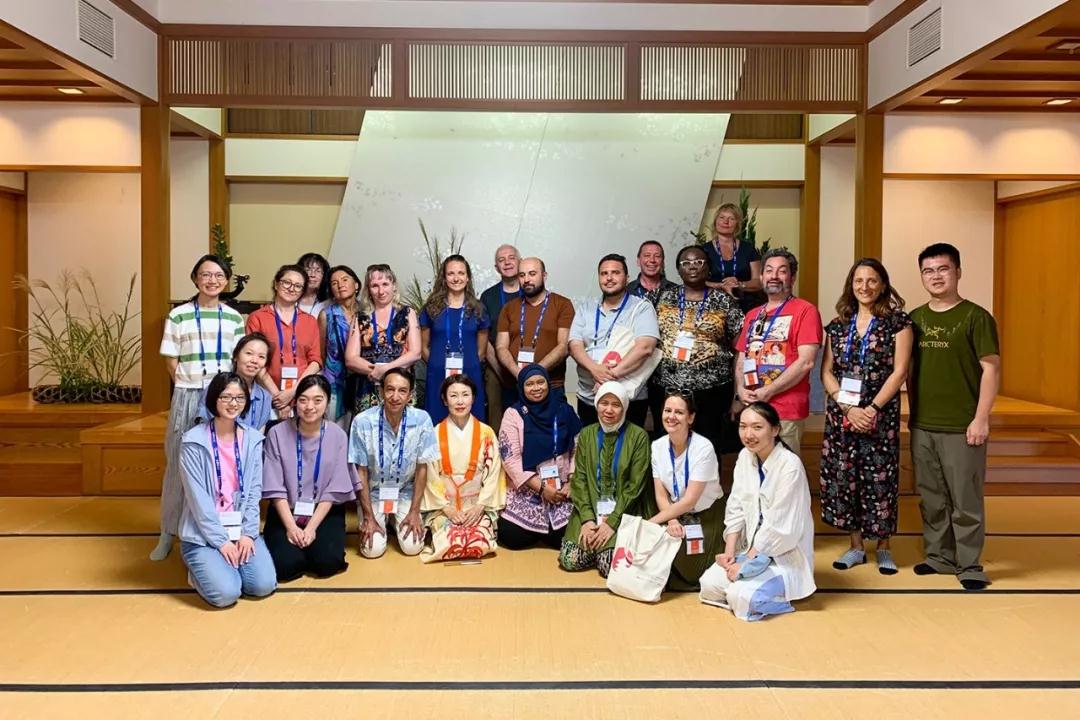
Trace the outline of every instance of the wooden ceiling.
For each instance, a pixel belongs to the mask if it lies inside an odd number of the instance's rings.
[[[0,36],[0,101],[126,102],[125,99],[23,47],[10,40]],[[81,90],[81,94],[63,94],[57,88],[69,88]]]
[[[923,111],[940,109],[951,112],[970,111],[1033,111],[1080,112],[1080,10],[1068,14],[1060,23],[1036,36],[1016,40],[1006,51],[907,103],[898,109]],[[1071,52],[1054,47],[1069,39],[1077,41],[1078,48]],[[1057,106],[1045,104],[1052,99],[1071,99],[1070,103]],[[943,98],[964,98],[959,104],[939,104]]]

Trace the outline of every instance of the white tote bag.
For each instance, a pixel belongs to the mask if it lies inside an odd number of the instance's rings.
[[[617,325],[612,328],[601,362],[605,363],[610,362],[618,363],[628,354],[635,344],[636,339],[632,328],[634,315],[646,305],[648,301],[642,301],[636,305],[630,317],[629,326]],[[621,384],[625,387],[630,397],[635,398],[642,387],[653,373],[663,357],[659,344],[650,356],[632,373],[620,379]]]
[[[637,516],[624,514],[621,519],[611,565],[607,580],[607,586],[610,591],[623,597],[644,602],[657,602],[667,582],[672,564],[679,550],[680,540],[669,535],[664,527]]]

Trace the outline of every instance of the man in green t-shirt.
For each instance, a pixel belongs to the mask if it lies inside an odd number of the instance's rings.
[[[959,296],[958,285],[961,274],[959,251],[951,244],[939,243],[927,247],[918,255],[922,282],[931,299],[911,312],[915,333],[914,361],[908,384],[911,407],[911,444],[916,484],[920,493],[926,561],[913,567],[916,574],[956,574],[965,590],[982,590],[990,583],[979,561],[985,536],[983,491],[991,409],[999,387],[1000,359],[995,321],[989,311]]]

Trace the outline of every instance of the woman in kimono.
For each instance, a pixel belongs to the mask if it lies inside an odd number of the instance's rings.
[[[585,427],[579,436],[575,454],[575,464],[570,491],[573,507],[562,544],[559,559],[560,566],[567,571],[579,571],[595,567],[605,579],[610,569],[618,527],[624,513],[638,514],[642,492],[650,475],[650,443],[648,435],[640,426],[625,422],[630,398],[624,386],[616,381],[609,381],[600,386],[596,394],[596,408],[599,422]]]
[[[778,440],[781,425],[777,411],[767,402],[755,402],[745,407],[740,416],[740,437],[744,445],[736,463],[732,490],[727,502],[725,518],[725,549],[700,579],[702,602],[730,609],[740,619],[754,621],[772,615],[793,612],[792,601],[808,597],[817,589],[814,580],[814,527],[806,473],[799,457]]]
[[[504,412],[499,434],[500,451],[508,483],[506,505],[498,521],[498,540],[503,548],[521,550],[540,544],[555,550],[560,548],[571,512],[570,479],[573,472],[575,441],[581,428],[580,420],[563,395],[550,394],[550,375],[540,364],[530,364],[520,371],[517,378],[519,401]]]
[[[241,595],[261,597],[271,594],[276,587],[273,563],[259,528],[262,481],[263,437],[257,430],[245,427],[236,420],[249,402],[249,390],[244,380],[236,373],[224,372],[215,376],[208,386],[205,405],[213,418],[209,423],[197,425],[183,435],[180,456],[184,503],[179,525],[182,559],[188,570],[188,581],[206,602],[221,609],[233,605]]]
[[[294,409],[295,420],[279,422],[268,433],[265,445],[263,471],[263,498],[271,501],[263,536],[273,559],[279,583],[290,581],[307,572],[319,577],[329,577],[346,569],[345,552],[345,513],[347,505],[354,501],[359,480],[347,456],[348,437],[344,431],[326,418],[331,396],[330,383],[321,375],[311,375],[302,379],[298,385]]]
[[[421,553],[421,560],[426,563],[443,560],[478,558],[495,553],[497,512],[504,506],[505,486],[497,439],[494,430],[471,415],[477,394],[477,386],[473,379],[463,374],[454,374],[442,381],[440,392],[442,401],[448,410],[448,416],[435,427],[441,458],[428,464],[427,482],[421,507],[426,528],[431,531],[431,545]]]

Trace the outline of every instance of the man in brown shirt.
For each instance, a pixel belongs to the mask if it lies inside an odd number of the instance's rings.
[[[523,366],[536,362],[548,370],[553,388],[564,388],[569,334],[575,310],[570,299],[546,290],[547,273],[543,261],[538,258],[525,258],[519,264],[519,282],[523,297],[510,300],[501,311],[497,326],[496,353],[501,364],[514,379]]]

